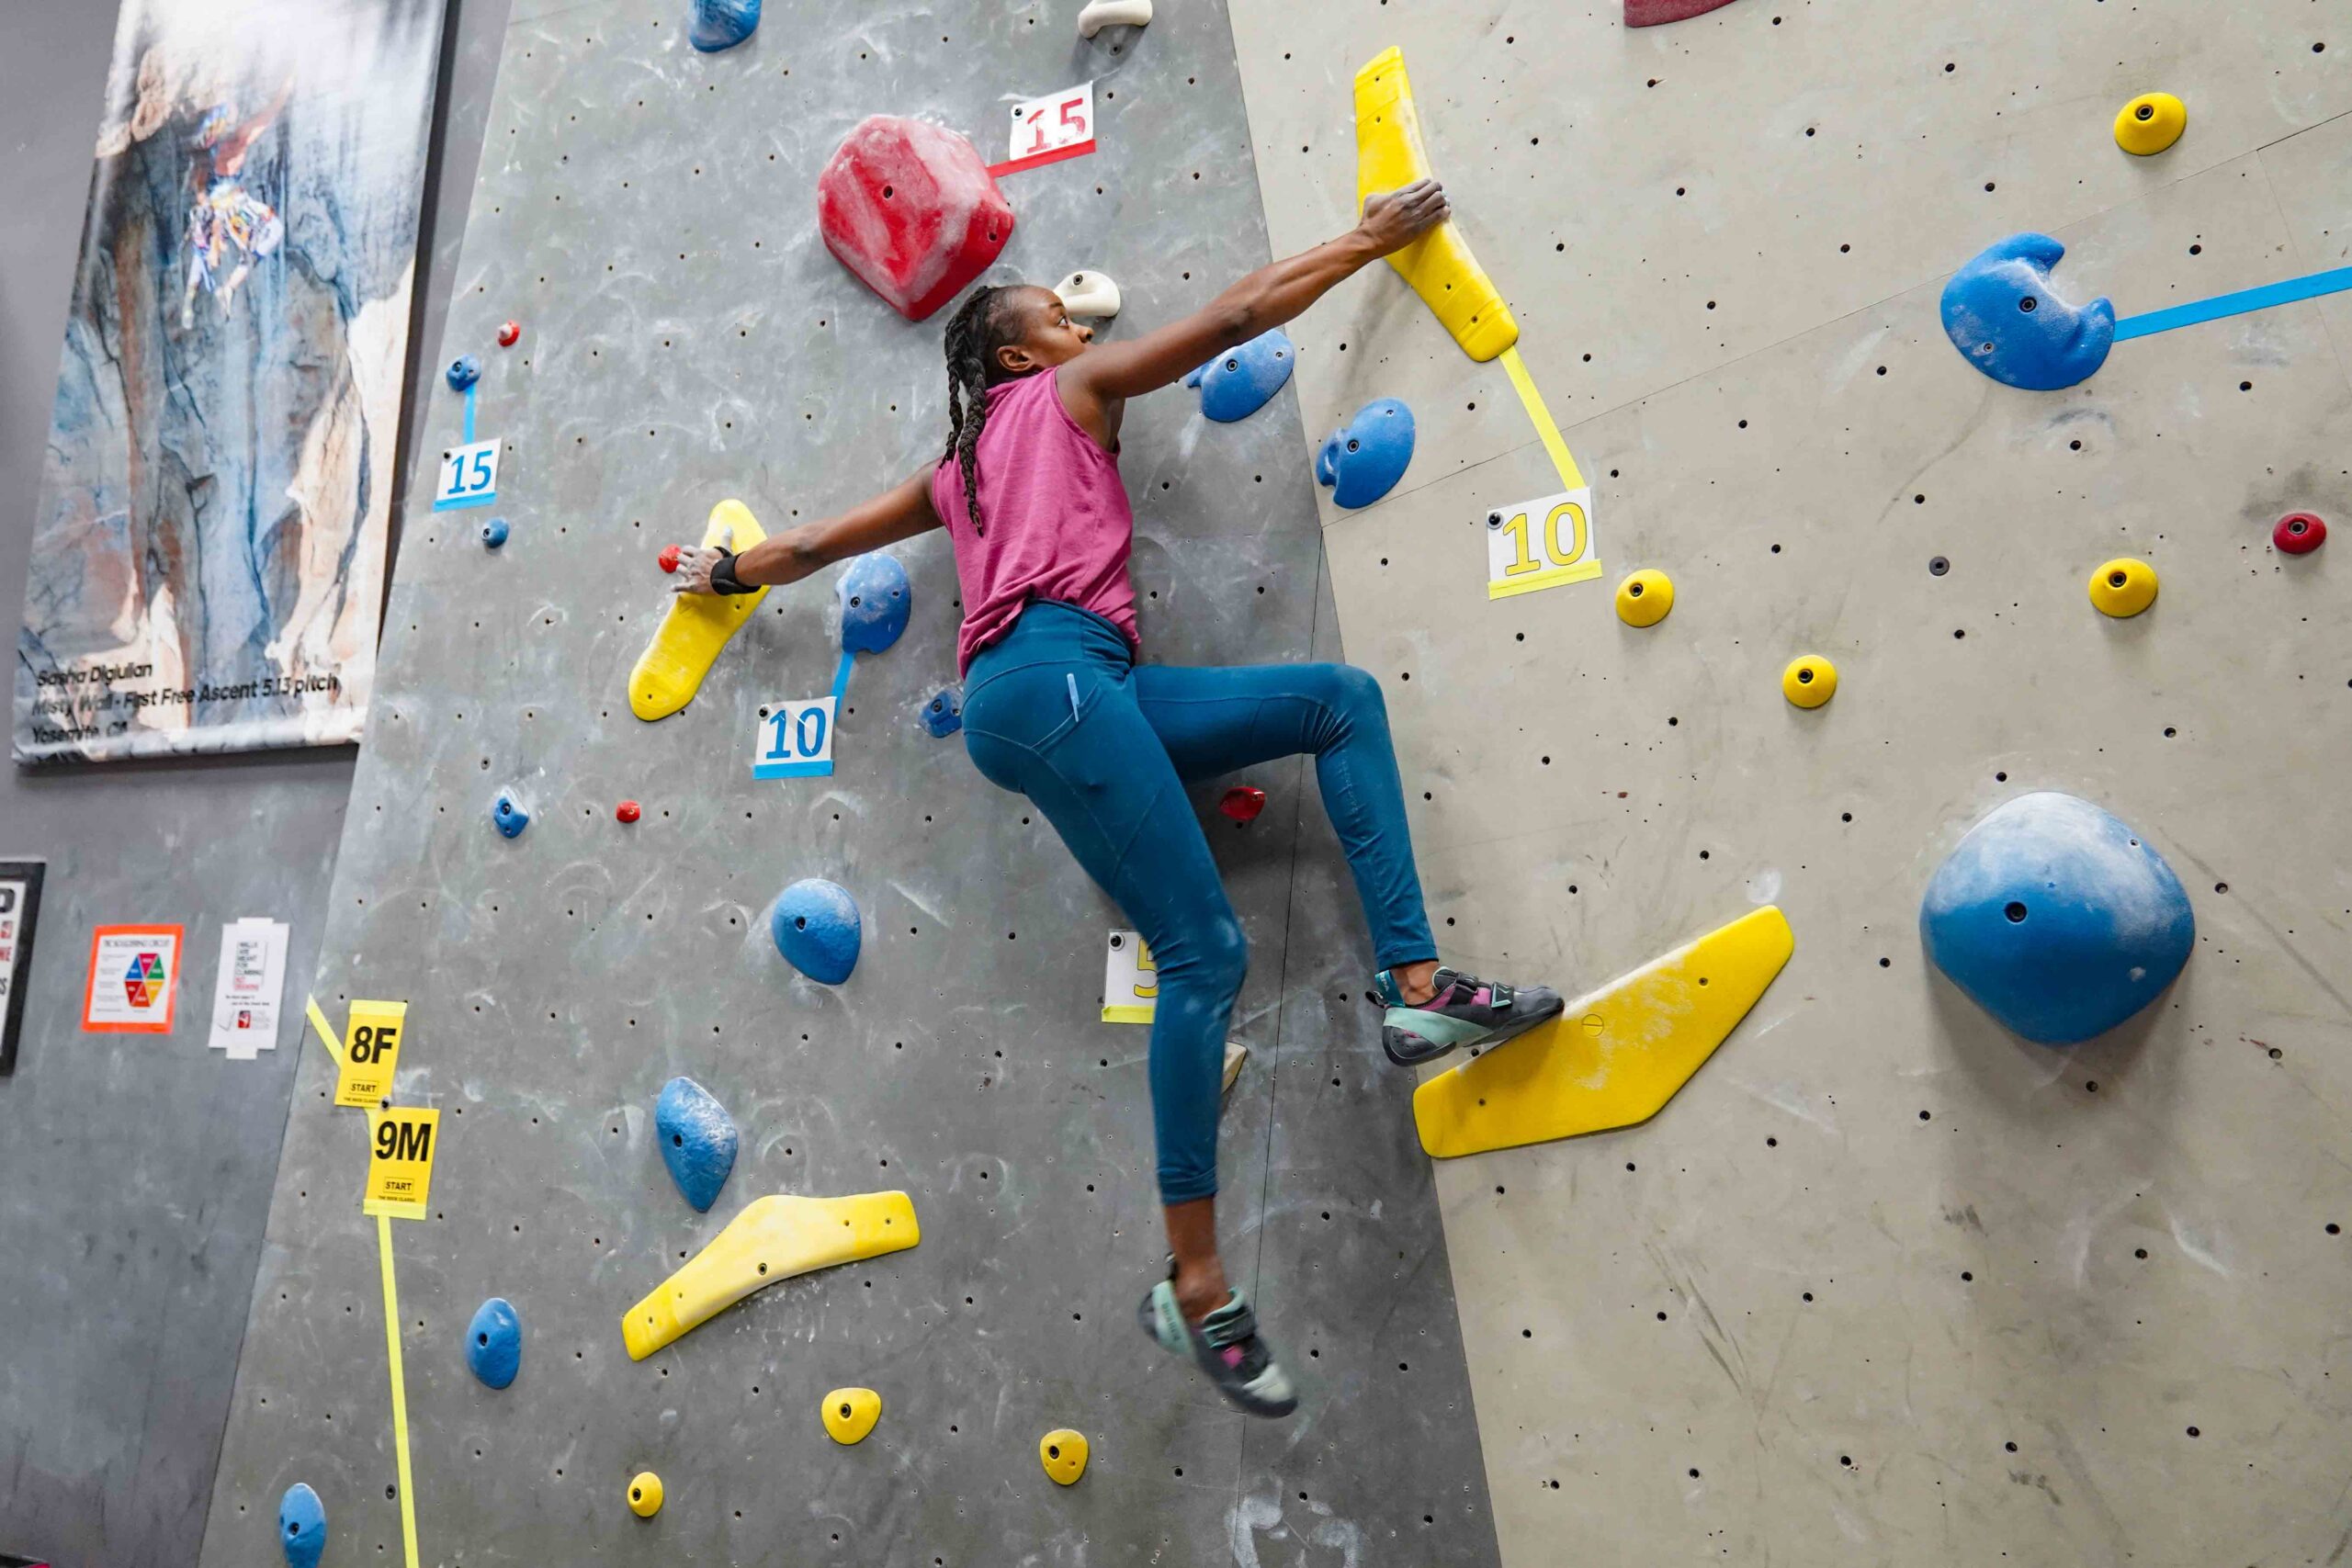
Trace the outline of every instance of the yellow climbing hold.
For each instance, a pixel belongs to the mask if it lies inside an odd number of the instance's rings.
[[[2165,152],[2177,141],[2186,129],[2187,114],[2183,100],[2168,93],[2152,92],[2132,98],[2118,114],[2114,123],[2114,138],[2120,148],[2131,154],[2147,156]]]
[[[1651,626],[1665,618],[1673,606],[1674,588],[1671,581],[1664,572],[1652,569],[1645,569],[1632,573],[1621,582],[1616,593],[1616,610],[1622,621],[1637,627]]]
[[[1088,1461],[1088,1441],[1082,1434],[1073,1429],[1063,1428],[1047,1433],[1040,1439],[1039,1453],[1042,1465],[1050,1478],[1062,1487],[1074,1484],[1083,1473]]]
[[[753,1201],[706,1247],[625,1314],[621,1325],[630,1358],[640,1361],[733,1303],[770,1284],[820,1269],[904,1250],[919,1244],[920,1231],[910,1197],[900,1190],[831,1198],[772,1195]]]
[[[638,1517],[649,1518],[657,1514],[662,1506],[664,1495],[662,1482],[657,1474],[649,1471],[638,1474],[629,1483],[627,1495],[629,1507]]]
[[[2102,613],[2116,619],[2135,616],[2150,607],[2158,595],[2158,579],[2151,564],[2133,558],[2119,558],[2104,563],[2092,573],[2087,585],[2091,604]]]
[[[878,1394],[870,1389],[852,1387],[836,1389],[825,1395],[820,1411],[826,1429],[835,1441],[845,1446],[856,1444],[871,1432],[878,1420],[882,1405]]]
[[[641,720],[654,721],[681,710],[691,701],[727,642],[755,611],[767,589],[739,595],[673,594],[665,617],[630,672],[628,692],[631,709]],[[726,499],[710,511],[702,544],[714,547],[732,528],[732,548],[740,553],[767,537],[758,522],[741,502]]]
[[[1452,1157],[1632,1125],[1652,1117],[1703,1064],[1763,994],[1792,953],[1793,936],[1779,908],[1768,905],[1568,1004],[1562,1017],[1424,1082],[1414,1094],[1414,1114],[1422,1146],[1433,1157]]]
[[[1387,257],[1389,263],[1431,309],[1453,339],[1476,361],[1490,361],[1518,342],[1519,327],[1498,290],[1476,259],[1455,224],[1449,220]],[[1358,201],[1432,176],[1400,50],[1391,47],[1357,72],[1354,84],[1358,154]]]
[[[1783,694],[1791,704],[1803,708],[1816,708],[1827,703],[1836,693],[1838,676],[1836,667],[1829,660],[1817,655],[1803,655],[1792,660],[1784,670],[1782,680]]]

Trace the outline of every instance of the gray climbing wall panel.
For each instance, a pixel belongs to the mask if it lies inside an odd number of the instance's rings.
[[[856,501],[925,463],[944,435],[939,322],[902,323],[826,254],[812,228],[814,175],[843,130],[869,111],[932,115],[1000,155],[1007,99],[1095,77],[1102,150],[1006,181],[1020,224],[995,276],[1044,281],[1100,266],[1125,289],[1125,332],[1197,304],[1267,252],[1227,25],[1219,6],[1172,6],[1148,31],[1075,40],[1069,7],[1011,6],[975,19],[771,0],[761,32],[733,53],[695,55],[669,4],[515,6],[442,356],[481,355],[480,434],[506,442],[499,487],[512,542],[485,553],[470,514],[412,510],[387,618],[379,711],[358,772],[321,964],[320,998],[339,1025],[351,996],[411,1001],[397,1099],[443,1110],[430,1222],[394,1224],[422,1561],[945,1563],[1493,1562],[1494,1539],[1432,1186],[1357,991],[1366,943],[1310,779],[1295,762],[1258,771],[1274,804],[1247,829],[1208,818],[1255,955],[1236,1032],[1254,1048],[1224,1127],[1227,1248],[1308,1381],[1306,1408],[1284,1427],[1250,1427],[1140,1340],[1131,1314],[1160,1257],[1140,1030],[1097,1021],[1104,933],[1119,921],[1042,823],[918,724],[918,706],[951,677],[956,583],[944,536],[902,547],[917,602],[906,638],[857,662],[827,779],[754,783],[746,756],[759,703],[826,691],[837,659],[827,582],[772,594],[684,713],[650,727],[629,715],[622,682],[666,603],[652,557],[732,495],[773,530]],[[327,1500],[331,1564],[399,1559],[377,1236],[359,1211],[361,1113],[330,1109],[331,1065],[307,1045],[202,1561],[218,1568],[259,1560],[284,1487],[305,1479]],[[1134,407],[1124,438],[1147,646],[1165,661],[1279,660],[1337,649],[1291,396],[1243,425],[1207,426],[1175,390]],[[623,1351],[618,1315],[758,1194],[908,1190],[925,1234],[919,1249],[775,1286],[639,1364]],[[792,978],[770,947],[763,912],[785,883],[814,874],[844,883],[864,903],[865,954],[837,991]],[[707,1216],[676,1194],[650,1136],[654,1096],[678,1072],[717,1093],[743,1131],[735,1174]],[[502,1394],[471,1381],[458,1337],[485,1295],[510,1297],[526,1325],[522,1375]],[[882,1393],[882,1423],[859,1449],[836,1449],[817,1422],[821,1393],[857,1382]],[[1035,1442],[1064,1424],[1091,1437],[1092,1468],[1067,1493],[1046,1481]],[[650,1523],[626,1510],[623,1485],[642,1468],[665,1478],[667,1506]],[[487,819],[501,787],[526,796],[535,822],[510,842]],[[460,403],[442,389],[430,428],[454,440]]]

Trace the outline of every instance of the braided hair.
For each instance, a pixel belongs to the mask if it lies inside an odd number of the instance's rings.
[[[976,534],[986,531],[978,491],[977,446],[987,415],[987,389],[1005,378],[1006,374],[995,360],[996,350],[1012,339],[1015,318],[1012,303],[1018,288],[983,286],[967,297],[949,321],[944,333],[944,351],[949,385],[948,405],[951,431],[942,460],[956,458],[961,474],[967,508]]]

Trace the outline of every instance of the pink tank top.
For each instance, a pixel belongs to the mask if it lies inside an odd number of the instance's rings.
[[[964,609],[957,652],[960,675],[980,651],[1007,634],[1027,604],[1044,599],[1069,604],[1104,616],[1125,634],[1132,649],[1140,647],[1129,572],[1134,517],[1114,454],[1106,452],[1071,418],[1059,397],[1054,372],[1035,373],[987,389],[987,417],[976,448],[984,531],[975,531],[967,503],[961,470],[951,454],[935,468],[931,491],[933,507],[952,536]]]

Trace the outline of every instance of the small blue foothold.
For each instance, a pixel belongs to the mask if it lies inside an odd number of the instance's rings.
[[[484,1301],[475,1314],[468,1328],[466,1351],[469,1366],[480,1381],[492,1389],[503,1390],[511,1384],[518,1371],[523,1337],[518,1315],[509,1301],[494,1296]]]
[[[2053,390],[2076,384],[2099,370],[2114,342],[2116,320],[2112,302],[2102,297],[2078,307],[2053,292],[2047,274],[2064,254],[2064,243],[2049,236],[2030,232],[2012,235],[1979,254],[1955,274],[1941,292],[1941,318],[1949,338],[1966,361],[1995,380],[2025,389]]]
[[[842,610],[842,642],[845,652],[881,652],[893,645],[905,629],[911,608],[911,587],[905,569],[892,555],[877,552],[858,557],[836,585]]]
[[[686,1200],[698,1212],[707,1212],[726,1182],[737,1155],[739,1132],[720,1102],[693,1079],[678,1076],[665,1085],[657,1100],[656,1120],[662,1157]]]
[[[511,840],[520,835],[529,824],[530,815],[509,794],[502,792],[494,803],[492,814],[494,826],[503,836]]]
[[[1398,481],[1412,459],[1416,427],[1410,410],[1397,399],[1379,399],[1363,406],[1346,425],[1325,439],[1315,464],[1317,481],[1334,489],[1334,501],[1342,507],[1360,508],[1378,501]]]
[[[496,549],[503,546],[509,536],[509,525],[505,519],[493,517],[483,524],[481,532],[481,541],[487,548]]]
[[[2027,1040],[2057,1046],[2079,1043],[2131,1019],[2168,986],[2186,964],[2195,942],[2194,914],[2182,885],[2166,863],[2125,824],[2091,802],[2053,791],[2022,795],[1990,812],[1965,835],[1928,881],[1918,921],[1929,959],[1999,1022]]]
[[[933,738],[944,738],[959,731],[962,727],[960,694],[951,687],[934,694],[924,705],[922,712],[923,722]]]
[[[691,0],[689,39],[695,49],[705,52],[717,52],[737,45],[752,35],[761,20],[762,0]]]
[[[462,355],[447,367],[446,378],[452,390],[462,391],[474,385],[481,375],[480,360],[473,355]]]
[[[831,881],[811,878],[794,883],[780,895],[771,917],[771,934],[780,953],[800,972],[821,984],[837,985],[846,980],[854,970],[862,943],[861,912],[848,891]]]
[[[1286,383],[1294,368],[1296,352],[1293,342],[1277,327],[1246,342],[1196,368],[1185,378],[1184,386],[1200,389],[1202,412],[1208,420],[1233,423],[1258,411]]]
[[[324,1506],[316,1492],[307,1483],[296,1483],[284,1493],[278,1514],[278,1535],[288,1568],[316,1568],[323,1551],[328,1533]]]

